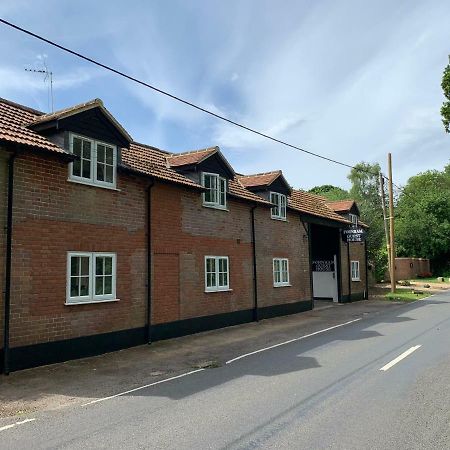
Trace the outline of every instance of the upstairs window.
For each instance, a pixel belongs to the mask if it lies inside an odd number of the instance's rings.
[[[289,264],[287,258],[273,258],[273,281],[275,287],[285,286],[289,286]]]
[[[351,277],[352,281],[360,281],[360,265],[359,261],[351,261]]]
[[[107,187],[115,187],[116,183],[117,147],[87,138],[72,134],[70,137],[70,151],[78,158],[71,163],[70,174],[69,179],[84,183]]]
[[[282,194],[274,192],[270,192],[270,200],[274,205],[276,205],[271,208],[271,218],[281,220],[286,220],[286,196]]]
[[[356,226],[358,225],[358,216],[354,214],[349,213],[351,214],[349,214],[349,219],[355,227]]]
[[[211,292],[229,290],[229,261],[228,257],[224,256],[205,256],[205,289],[207,292]]]
[[[226,209],[226,197],[227,181],[225,177],[221,177],[217,174],[207,173],[202,173],[202,184],[207,190],[203,193],[203,205],[213,207],[220,209]]]

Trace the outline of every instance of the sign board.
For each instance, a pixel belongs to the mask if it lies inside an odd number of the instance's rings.
[[[363,228],[359,227],[352,227],[350,228],[344,229],[342,232],[343,241],[348,243],[353,242],[364,242],[366,238],[366,232]]]

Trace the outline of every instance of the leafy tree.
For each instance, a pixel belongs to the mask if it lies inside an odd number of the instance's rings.
[[[409,179],[398,200],[396,224],[397,251],[400,256],[419,257],[430,258],[433,271],[438,274],[450,273],[450,164],[441,171],[428,171],[414,176]]]
[[[309,190],[309,192],[317,195],[321,195],[331,201],[341,200],[345,200],[350,198],[349,192],[339,187],[331,185],[322,185],[320,186],[316,186]]]
[[[373,164],[362,162],[356,165],[351,171],[348,177],[352,184],[350,191],[350,198],[354,199],[357,203],[359,208],[362,221],[369,225],[370,229],[367,238],[368,259],[375,264],[375,274],[377,279],[384,278],[387,264],[387,256],[385,248],[385,237],[381,201],[379,193],[379,177],[380,167],[378,163]]]
[[[442,120],[446,132],[449,133],[450,131],[450,62],[444,70],[444,72],[441,87],[442,85],[443,93],[447,100],[443,104],[441,108],[441,112]],[[450,55],[449,58],[450,61]]]

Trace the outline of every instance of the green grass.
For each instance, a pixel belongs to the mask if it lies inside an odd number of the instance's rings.
[[[425,298],[429,296],[431,294],[426,293],[420,294],[416,294],[411,291],[413,290],[399,290],[395,293],[390,292],[384,295],[387,300],[396,301],[401,301],[408,302],[417,300]]]
[[[432,277],[428,278],[420,278],[409,280],[411,281],[421,283],[428,283],[432,282],[437,283],[443,283],[438,281],[437,282],[437,277]],[[447,282],[449,278],[448,277],[444,277],[445,282]]]

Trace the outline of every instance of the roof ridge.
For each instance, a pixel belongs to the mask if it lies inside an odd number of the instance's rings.
[[[331,203],[330,204],[334,203],[351,202],[355,203],[357,202],[353,199],[345,199],[341,200],[327,200],[327,203]]]
[[[43,112],[30,107],[26,106],[10,100],[0,97],[0,102],[3,103],[7,104],[11,106],[16,107],[25,111],[33,113],[41,116],[47,114]]]
[[[54,111],[50,113],[44,113],[38,118],[32,122],[31,121],[30,125],[52,117],[53,116],[57,116],[63,113],[68,112],[72,110],[75,110],[89,106],[98,104],[104,107],[103,101],[100,98],[90,99],[89,101],[74,105]]]
[[[282,172],[283,171],[279,169],[277,170],[271,171],[258,173],[254,174],[242,175],[244,174],[238,174],[236,175],[242,178],[260,176],[272,174],[281,174]]]
[[[200,149],[195,150],[191,150],[183,152],[177,153],[171,153],[170,156],[172,157],[181,156],[189,154],[199,153],[204,152],[210,150],[218,150],[218,146],[214,146],[212,147],[208,147]]]

